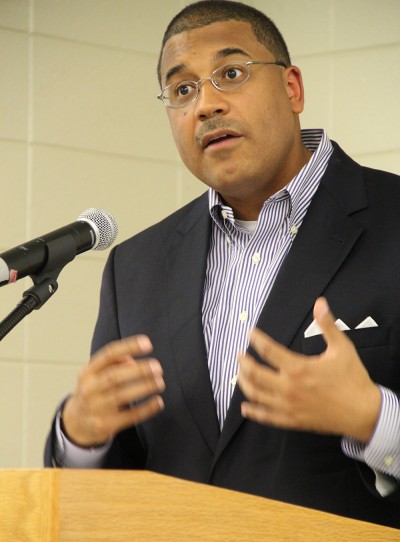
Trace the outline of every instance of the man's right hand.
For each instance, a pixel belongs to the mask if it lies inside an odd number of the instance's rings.
[[[105,443],[120,431],[149,419],[160,412],[164,406],[160,393],[165,389],[161,365],[157,360],[150,358],[136,360],[135,357],[147,356],[153,350],[148,336],[139,335],[110,343],[94,354],[90,363],[81,370],[75,392],[67,401],[62,412],[63,427],[67,437],[76,445],[84,447],[92,447]]]

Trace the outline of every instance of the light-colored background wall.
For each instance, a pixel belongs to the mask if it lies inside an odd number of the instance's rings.
[[[161,36],[171,17],[186,3],[180,0],[0,0],[0,252],[73,221],[86,207],[101,207],[113,213],[119,223],[119,241],[159,220],[205,190],[202,185],[191,176],[179,162],[162,104],[154,98],[158,91],[155,69]],[[303,69],[307,100],[302,127],[325,127],[350,155],[367,165],[400,173],[399,108],[400,70],[400,0],[255,0],[247,2],[271,15],[286,38],[295,64]],[[0,467],[41,467],[43,445],[53,412],[60,399],[73,388],[79,367],[87,362],[91,335],[97,313],[100,280],[106,254],[91,251],[78,258],[60,274],[58,294],[40,311],[35,311],[0,343]],[[0,319],[10,312],[31,282],[28,278],[0,291]]]

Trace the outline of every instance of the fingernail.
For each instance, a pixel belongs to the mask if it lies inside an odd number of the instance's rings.
[[[161,375],[155,375],[154,378],[157,388],[159,391],[163,391],[165,388],[165,384],[163,379]]]
[[[148,364],[155,378],[159,375],[163,375],[163,371],[161,366],[158,360],[154,359],[150,359],[148,362]]]
[[[329,306],[327,302],[326,298],[322,297],[318,299],[317,307],[318,316],[321,317],[325,316],[329,311]]]
[[[152,350],[152,345],[150,339],[145,335],[138,335],[136,338],[137,342],[139,346],[142,350],[147,352]]]

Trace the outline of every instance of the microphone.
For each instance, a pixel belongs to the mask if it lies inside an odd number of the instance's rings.
[[[89,250],[104,250],[111,246],[117,236],[118,228],[116,221],[110,213],[101,209],[89,208],[82,213],[75,222],[25,243],[0,254],[0,286],[15,282],[20,279],[29,275],[35,275],[43,270],[52,271],[61,268],[68,262],[73,260],[75,256]]]

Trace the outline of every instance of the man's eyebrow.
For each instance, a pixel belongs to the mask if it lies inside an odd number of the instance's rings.
[[[227,47],[216,52],[213,56],[213,60],[216,61],[223,59],[231,55],[237,54],[245,56],[249,58],[252,58],[248,53],[240,48],[234,47]],[[176,74],[178,74],[186,68],[186,64],[179,64],[174,66],[168,70],[166,74],[165,80],[166,86],[169,80]]]
[[[165,79],[165,83],[168,84],[169,78],[170,80],[172,76],[184,70],[186,66],[184,64],[180,64],[173,67],[167,71]]]
[[[215,61],[220,60],[227,57],[228,56],[232,55],[237,54],[245,56],[249,58],[251,58],[251,57],[247,52],[240,48],[234,47],[228,47],[221,50],[220,50],[214,54],[214,59]]]

